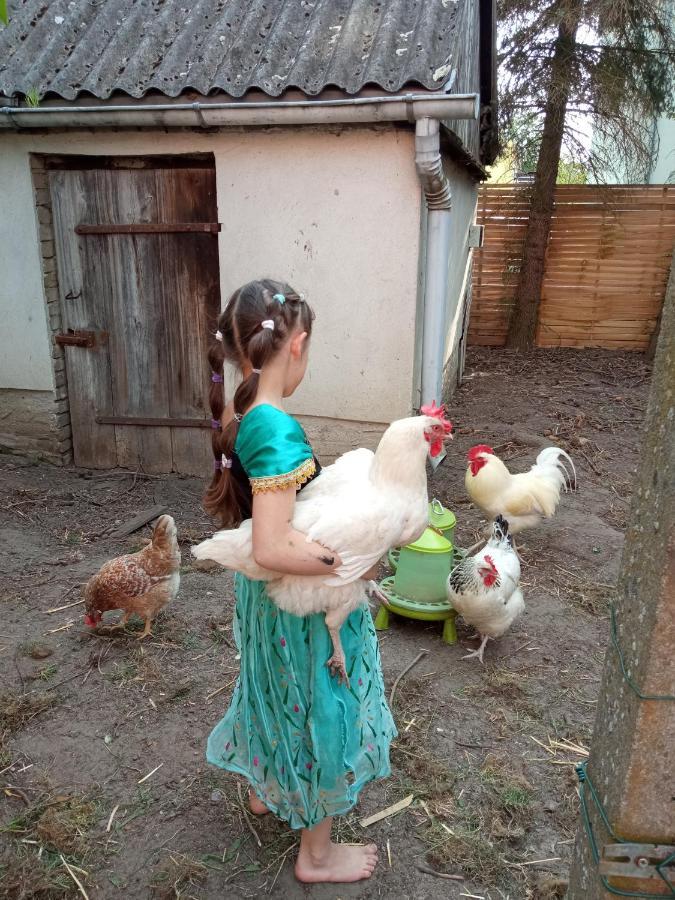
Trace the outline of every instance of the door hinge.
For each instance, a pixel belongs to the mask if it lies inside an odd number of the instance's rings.
[[[65,332],[55,335],[54,339],[56,344],[63,346],[72,346],[88,348],[92,348],[96,346],[96,334],[94,331],[74,330],[69,330]]]
[[[623,843],[603,845],[601,858],[599,864],[599,871],[602,875],[607,876],[630,878],[660,878],[672,888],[671,876],[675,876],[675,846],[650,844]],[[666,868],[670,869],[669,873],[665,872]]]

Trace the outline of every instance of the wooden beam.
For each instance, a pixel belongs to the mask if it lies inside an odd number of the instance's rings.
[[[108,425],[119,425],[149,427],[194,428],[211,428],[211,420],[207,419],[194,419],[162,417],[108,416],[97,416],[95,420],[97,424]]]
[[[167,506],[162,504],[142,511],[125,523],[119,526],[111,535],[114,538],[124,537],[128,536],[167,511]]]
[[[150,223],[116,224],[80,224],[76,226],[75,231],[78,235],[137,234],[190,233],[218,233],[221,229],[221,223],[190,222],[192,223],[167,223],[154,222]]]

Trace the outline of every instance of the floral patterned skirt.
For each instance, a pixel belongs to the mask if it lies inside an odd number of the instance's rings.
[[[389,746],[397,732],[385,698],[378,645],[372,618],[366,604],[351,613],[340,631],[351,686],[340,685],[325,665],[333,650],[323,614],[301,617],[279,610],[269,598],[263,582],[253,582],[238,574],[235,579],[237,636],[241,652],[241,669],[229,709],[208,738],[207,758],[210,763],[246,777],[259,798],[278,816],[288,821],[292,828],[312,827],[326,817],[343,814],[356,804],[361,788],[371,780],[390,775]]]

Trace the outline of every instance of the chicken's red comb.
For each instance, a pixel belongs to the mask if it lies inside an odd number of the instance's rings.
[[[445,433],[448,434],[452,431],[453,423],[446,419],[446,414],[445,405],[436,406],[435,400],[429,405],[423,405],[420,410],[421,414],[427,416],[438,419],[443,426]]]
[[[467,457],[469,461],[474,461],[481,454],[485,454],[494,455],[494,452],[493,448],[487,445],[481,445],[483,444],[472,447],[468,452]]]

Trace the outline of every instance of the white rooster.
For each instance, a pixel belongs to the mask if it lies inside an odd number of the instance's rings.
[[[327,467],[298,495],[292,524],[295,529],[338,554],[343,564],[329,577],[280,574],[262,568],[254,561],[252,543],[252,520],[246,520],[236,529],[221,531],[192,549],[198,559],[211,559],[252,579],[267,581],[269,595],[282,610],[301,616],[324,611],[333,646],[333,654],[327,663],[333,673],[347,682],[344,653],[340,639],[340,628],[347,616],[364,601],[364,587],[361,577],[389,550],[416,540],[428,524],[428,504],[426,470],[426,455],[437,457],[453,426],[445,418],[444,408],[433,405],[422,409],[422,415],[393,422],[386,430],[375,453],[364,448],[349,452]]]
[[[475,627],[481,638],[480,647],[463,658],[477,657],[482,664],[486,641],[502,636],[525,608],[524,599],[519,584],[521,569],[520,562],[513,547],[508,522],[498,515],[493,524],[492,535],[485,547],[479,552],[462,560],[453,570],[448,579],[448,597],[454,607],[467,623]]]
[[[572,459],[564,450],[551,446],[539,452],[534,465],[526,472],[513,475],[488,445],[477,445],[468,451],[468,466],[465,477],[465,487],[471,499],[482,511],[490,522],[500,514],[508,520],[512,534],[537,525],[542,519],[553,516],[559,504],[561,489],[576,488],[576,473]],[[565,470],[565,461],[571,466],[571,475]]]

